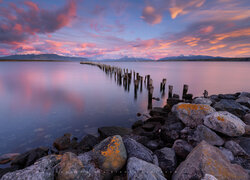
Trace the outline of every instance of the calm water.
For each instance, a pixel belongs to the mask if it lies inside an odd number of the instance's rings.
[[[129,92],[124,90],[123,86],[118,86],[117,83],[97,67],[82,65],[76,62],[0,62],[0,154],[11,152],[22,152],[41,145],[50,146],[55,138],[63,135],[68,132],[79,138],[88,133],[93,134],[97,134],[97,127],[114,125],[121,126],[130,127],[133,122],[137,120],[136,112],[147,113],[148,102],[146,89],[138,90],[137,99],[134,99],[134,88],[132,84]],[[107,63],[114,65],[135,70],[144,76],[150,74],[154,82],[154,97],[161,97],[159,88],[160,82],[163,78],[167,78],[167,85],[174,85],[174,93],[181,94],[182,88],[184,83],[189,85],[189,92],[197,96],[201,96],[205,88],[210,94],[219,93],[233,93],[239,91],[250,91],[250,63],[246,62],[161,62],[155,63],[151,62],[143,63],[136,62],[130,63]],[[154,101],[152,106],[164,106],[167,97],[163,97],[160,102]]]

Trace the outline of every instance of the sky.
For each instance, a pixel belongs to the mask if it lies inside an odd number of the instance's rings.
[[[113,59],[120,58],[125,56],[155,59],[166,57],[184,55],[202,55],[232,57],[250,57],[250,0],[31,0],[0,0],[0,56],[19,54],[41,54],[50,53],[69,56],[76,56],[85,57],[91,59]]]

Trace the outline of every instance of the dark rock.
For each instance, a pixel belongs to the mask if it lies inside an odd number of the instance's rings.
[[[153,97],[152,99],[158,101],[160,101],[160,98]]]
[[[136,128],[133,130],[133,134],[141,136],[145,136],[150,139],[154,139],[158,137],[158,134],[157,133],[153,131],[149,132],[145,131],[142,127],[137,127],[139,128]]]
[[[138,142],[139,143],[144,145],[145,146],[146,145],[148,141],[149,141],[151,140],[147,137],[145,136],[135,135],[134,134],[130,135],[124,136],[124,138],[130,138]]]
[[[142,114],[141,113],[137,113],[137,115],[139,118]]]
[[[196,97],[193,101],[193,103],[198,104],[202,104],[211,105],[212,103],[212,102],[209,98],[199,97],[197,99]]]
[[[166,180],[162,171],[159,167],[155,165],[142,160],[135,157],[132,157],[128,159],[127,168],[127,179],[130,180]]]
[[[141,120],[137,120],[139,121],[134,122],[132,126],[132,129],[134,129],[143,125],[143,121]]]
[[[245,128],[245,135],[250,135],[250,125],[246,125]]]
[[[241,138],[239,142],[239,144],[245,151],[249,156],[250,154],[250,138],[249,137],[247,138],[243,137],[245,138]]]
[[[20,168],[18,169],[21,169],[31,165],[37,160],[44,156],[48,155],[48,150],[49,150],[48,148],[40,147],[39,148],[33,149],[18,156],[13,160],[12,160],[11,164],[12,166],[16,166]]]
[[[238,103],[233,100],[227,99],[223,99],[221,100],[214,105],[214,108],[218,111],[227,111],[241,118],[246,114],[246,110],[242,107],[242,105]]]
[[[231,164],[228,160],[219,149],[209,144],[204,141],[203,141],[197,146],[196,146],[188,156],[185,161],[181,163],[174,173],[172,177],[172,180],[185,180],[202,179],[202,178],[205,174],[209,174],[220,180],[234,180],[238,179],[245,180],[249,180],[249,177],[246,171],[240,166],[235,164]]]
[[[248,92],[241,92],[239,96],[239,98],[242,97],[246,97],[250,98],[250,93]]]
[[[175,154],[175,151],[173,149],[165,147],[159,150],[155,151],[155,153],[157,157],[159,162],[159,166],[163,171],[166,175],[169,180],[172,174],[175,170],[177,166],[177,162]]]
[[[155,140],[151,140],[147,142],[146,147],[149,148],[149,149],[154,151],[155,150],[159,147],[159,143]]]
[[[236,97],[235,94],[220,94],[219,93],[218,98],[222,99],[226,99],[235,100],[237,99],[237,95]]]
[[[249,174],[250,170],[250,158],[248,157],[235,157],[235,158],[232,162],[232,163],[237,164],[243,167],[244,169],[248,171]]]
[[[221,152],[225,155],[225,158],[226,156],[228,160],[232,162],[234,160],[234,156],[232,152],[229,150],[225,148],[221,147],[218,148],[222,151]]]
[[[152,116],[162,116],[167,117],[169,112],[171,112],[169,110],[164,108],[158,107],[154,107],[150,112],[149,114]]]
[[[130,138],[124,138],[123,141],[127,151],[127,154],[128,158],[133,157],[135,157],[141,159],[150,163],[153,163],[154,161],[154,159],[152,151],[147,148],[141,144]]]
[[[219,99],[218,95],[211,95],[209,98],[212,102],[213,103],[220,101],[220,97]]]
[[[165,128],[167,129],[162,129],[160,136],[163,141],[166,142],[171,143],[171,144],[177,139],[180,137],[180,134],[178,130],[172,130]]]
[[[227,141],[225,144],[225,148],[229,149],[235,156],[243,156],[248,154],[245,152],[245,151],[237,142],[230,140],[231,141]]]
[[[183,98],[183,99],[188,100],[192,100],[193,98],[193,94],[186,94]]]
[[[248,125],[250,125],[250,113],[246,114],[243,118],[243,121]]]
[[[1,178],[1,177],[7,173],[12,172],[18,170],[18,167],[8,167],[10,168],[5,168],[1,169],[0,167],[0,180]]]
[[[173,94],[173,98],[179,99],[181,97],[177,94]]]
[[[183,100],[181,100],[178,98],[168,98],[167,100],[167,104],[171,107],[179,103],[183,102]]]
[[[8,163],[14,159],[21,154],[17,153],[7,153],[9,154],[4,154],[0,156],[0,164],[4,164]]]
[[[240,98],[236,100],[236,102],[249,108],[250,108],[250,98],[248,97],[240,97]]]
[[[130,128],[118,127],[113,126],[109,127],[104,127],[98,128],[98,132],[100,133],[100,137],[103,139],[108,137],[111,136],[118,135],[123,136],[128,135],[132,133],[132,130]]]
[[[166,119],[166,118],[159,116],[154,116],[156,117],[152,117],[146,120],[146,122],[158,122],[162,124],[164,124],[164,123]]]
[[[180,158],[185,159],[190,152],[192,151],[193,147],[185,141],[181,139],[177,140],[174,143],[172,148],[173,148],[177,156],[182,157]]]
[[[71,134],[64,134],[64,136],[58,138],[54,141],[53,145],[56,149],[60,151],[61,150],[65,150],[69,148],[71,144]]]
[[[79,143],[77,148],[79,148],[77,149],[83,152],[86,152],[92,150],[95,145],[98,144],[99,140],[98,142],[98,138],[92,135],[89,134],[85,136]]]
[[[142,126],[143,129],[147,131],[153,131],[155,127],[155,124],[151,123],[152,122],[148,122]]]

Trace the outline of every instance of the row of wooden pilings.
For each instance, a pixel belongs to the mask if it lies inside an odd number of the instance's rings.
[[[134,98],[136,101],[138,94],[138,90],[143,91],[143,86],[147,89],[148,93],[148,109],[152,109],[152,100],[154,99],[158,100],[160,98],[154,98],[153,95],[154,90],[153,81],[149,74],[144,77],[142,76],[137,72],[127,69],[109,65],[105,64],[98,63],[92,62],[80,62],[80,64],[84,64],[96,66],[98,67],[107,74],[110,78],[114,77],[115,80],[119,86],[123,86],[125,91],[130,91],[130,86],[133,79],[134,85]],[[183,89],[182,99],[181,101],[179,95],[175,94],[173,94],[173,86],[171,85],[168,86],[168,103],[179,101],[179,102],[186,101],[192,99],[193,94],[188,94],[188,85],[184,84]],[[167,80],[167,79],[163,78],[160,84],[160,91],[163,98],[165,95],[165,91]]]

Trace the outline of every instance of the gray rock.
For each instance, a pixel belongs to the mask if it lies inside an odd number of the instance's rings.
[[[245,124],[250,125],[250,113],[249,113],[245,115],[243,119],[244,123],[247,123]]]
[[[248,92],[241,92],[239,96],[239,98],[244,97],[249,97],[250,99],[250,93]]]
[[[7,153],[9,154],[4,154],[0,156],[0,164],[4,164],[8,163],[14,159],[21,154],[17,153]]]
[[[226,156],[224,157],[228,157],[227,158],[231,163],[234,159],[234,156],[232,152],[229,150],[225,148],[221,147],[218,148],[222,151],[221,152]]]
[[[3,176],[1,180],[43,180],[54,180],[54,168],[56,164],[60,162],[60,158],[59,156],[51,155],[42,158],[33,165],[21,170],[13,171],[15,172],[8,173]]]
[[[77,147],[79,151],[80,150],[84,152],[86,152],[92,150],[95,145],[98,144],[99,140],[98,142],[98,138],[92,135],[88,134],[89,135],[86,135],[79,143]]]
[[[242,105],[233,100],[223,99],[221,100],[214,105],[214,108],[218,111],[227,111],[241,118],[242,117],[246,114],[246,110],[242,107]]]
[[[194,140],[199,143],[200,142],[203,140],[204,140],[210,144],[213,145],[220,146],[224,144],[224,140],[214,132],[205,126],[203,125],[199,125],[196,129],[196,131],[194,133]]]
[[[128,135],[123,137],[123,139],[128,138],[130,138],[138,142],[139,143],[144,145],[145,146],[148,142],[149,141],[151,140],[147,137],[145,136],[136,135],[132,134],[133,135]]]
[[[177,140],[174,143],[172,148],[173,148],[177,156],[181,157],[181,158],[185,159],[190,152],[192,151],[193,147],[185,141],[181,139]]]
[[[245,152],[245,151],[237,142],[230,140],[231,141],[227,141],[225,144],[225,148],[229,149],[235,156],[243,156],[248,154]]]
[[[109,137],[104,140],[94,147],[93,151],[93,155],[94,159],[97,163],[99,168],[106,171],[118,171],[125,165],[127,158],[127,153],[122,139],[121,136],[117,135],[115,136]]]
[[[132,129],[134,129],[143,125],[143,121],[141,120],[137,120],[139,121],[134,122],[132,126]]]
[[[170,178],[172,174],[175,170],[177,166],[177,162],[175,152],[172,148],[168,148],[166,147],[159,150],[155,151],[155,153],[157,157],[159,162],[159,166],[167,176],[169,178]]]
[[[212,175],[216,178],[222,180],[249,180],[249,177],[247,172],[240,166],[235,164],[231,164],[228,160],[219,149],[209,144],[204,141],[202,141],[199,145],[195,147],[191,153],[188,156],[185,161],[180,164],[176,170],[172,177],[172,180],[181,180],[202,179],[204,174],[208,174]]]
[[[158,107],[154,107],[150,112],[149,114],[152,116],[160,116],[167,117],[169,112],[169,110],[164,108]]]
[[[212,102],[209,98],[199,97],[197,99],[196,97],[193,101],[193,103],[198,104],[202,104],[211,105],[212,103]]]
[[[153,163],[154,161],[153,152],[141,144],[130,138],[124,138],[124,140],[123,141],[127,151],[127,154],[128,158],[133,157],[137,157],[135,158],[141,159],[150,163]]]
[[[146,147],[150,148],[149,149],[154,151],[154,150],[158,149],[159,145],[159,143],[155,140],[151,140],[147,142],[149,143],[146,144]]]
[[[107,138],[108,137],[118,135],[123,136],[128,135],[132,133],[132,130],[130,128],[118,127],[113,126],[109,127],[104,127],[98,128],[98,132],[100,133],[100,137],[103,139]]]
[[[245,135],[250,135],[250,125],[246,125],[245,128]]]
[[[201,179],[204,180],[217,180],[217,178],[216,178],[212,175],[208,174],[204,174],[206,175]]]
[[[245,96],[241,97],[240,98],[236,100],[236,102],[249,108],[250,108],[250,98],[248,97],[243,97]]]
[[[237,96],[234,94],[220,94],[219,93],[218,98],[223,99],[225,99],[236,100]]]
[[[229,136],[240,136],[244,134],[245,132],[245,123],[240,119],[234,115],[226,111],[218,111],[220,112],[215,112],[209,115],[204,118],[204,124],[208,127],[214,130],[222,133]]]
[[[245,151],[249,156],[250,154],[250,137],[243,137],[245,138],[241,138],[239,142],[239,144]]]
[[[159,167],[155,165],[142,160],[135,157],[132,157],[128,159],[127,168],[127,179],[130,180],[141,180],[143,179],[148,180],[146,179],[155,180],[166,180],[162,171]]]
[[[202,104],[194,104],[184,103],[180,103],[172,107],[172,112],[176,114],[176,115],[186,126],[191,127],[195,127],[201,124],[203,124],[203,118],[207,115],[211,114],[211,113],[215,112],[215,109],[210,106]]]
[[[60,151],[61,150],[65,150],[69,148],[71,144],[71,134],[64,134],[64,136],[58,138],[54,141],[53,145],[56,149]]]

